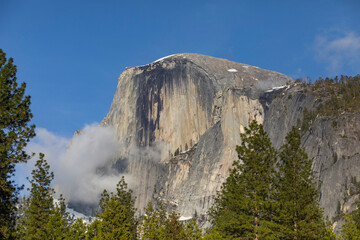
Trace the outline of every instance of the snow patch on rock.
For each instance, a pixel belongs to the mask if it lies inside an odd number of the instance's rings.
[[[281,85],[283,86],[274,87],[270,89],[265,91],[265,92],[269,93],[267,92],[271,92],[275,90],[279,90],[285,88],[285,86],[287,90],[290,86],[288,85]]]
[[[70,222],[74,222],[75,220],[80,218],[87,224],[88,224],[94,221],[97,218],[93,217],[87,216],[74,210],[71,208],[66,208],[66,212],[68,213],[68,220],[69,218]]]
[[[187,217],[181,216],[179,219],[179,221],[187,221],[192,219],[192,217]]]
[[[162,61],[167,58],[169,58],[177,54],[171,54],[173,55],[169,55],[156,60],[152,63],[154,63]]]

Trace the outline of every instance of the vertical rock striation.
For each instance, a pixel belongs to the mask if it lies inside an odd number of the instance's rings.
[[[177,54],[143,66],[131,67],[121,74],[112,105],[107,116],[103,121],[102,125],[110,125],[115,128],[120,141],[124,142],[126,147],[123,156],[119,156],[120,162],[127,158],[127,167],[126,172],[131,174],[134,179],[133,189],[137,197],[137,207],[141,210],[152,197],[158,197],[176,207],[181,214],[188,216],[195,213],[205,214],[212,202],[212,198],[228,175],[228,170],[233,162],[237,157],[235,146],[240,143],[240,132],[254,119],[263,122],[265,114],[260,98],[264,91],[292,82],[291,78],[278,73],[243,64],[197,54]],[[151,154],[137,155],[131,159],[131,151],[150,152],[155,148],[160,148],[161,153],[155,156]]]
[[[227,177],[233,161],[238,158],[234,148],[241,142],[240,135],[253,119],[263,124],[275,147],[279,148],[284,142],[287,132],[302,119],[305,108],[312,109],[322,100],[305,91],[302,86],[294,84],[291,78],[279,73],[244,64],[202,55],[183,53],[169,56],[144,66],[129,67],[120,76],[112,105],[108,114],[101,124],[113,126],[120,141],[126,146],[118,161],[133,178],[132,187],[136,196],[138,209],[143,209],[149,200],[160,199],[176,209],[184,216],[204,215],[212,203],[213,197]],[[321,188],[320,203],[325,209],[325,214],[331,218],[335,216],[335,212],[339,201],[343,212],[353,209],[357,195],[350,191],[355,178],[360,179],[359,130],[360,114],[345,114],[335,119],[318,118],[311,126],[302,139],[303,145],[313,162],[313,170],[316,180]]]

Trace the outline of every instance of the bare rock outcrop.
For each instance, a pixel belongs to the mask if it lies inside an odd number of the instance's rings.
[[[125,143],[127,149],[120,159],[125,160],[133,147],[139,148],[145,151],[155,146],[161,146],[161,154],[155,159],[143,156],[138,159],[129,160],[127,170],[136,180],[133,187],[137,198],[137,208],[142,209],[148,201],[152,199],[156,191],[162,199],[177,206],[182,215],[201,214],[205,213],[211,204],[212,198],[228,175],[228,170],[233,162],[237,157],[235,146],[240,143],[240,132],[254,119],[263,122],[265,114],[260,98],[263,92],[292,82],[291,78],[282,74],[239,63],[217,58],[196,54],[185,54],[173,55],[143,66],[127,68],[120,76],[114,99],[107,117],[103,120],[102,124],[114,126],[120,141]],[[188,148],[195,152],[185,161],[178,161],[174,164],[172,158],[177,151],[182,155]]]
[[[118,161],[126,163],[125,172],[131,174],[134,180],[132,186],[137,199],[137,206],[141,211],[149,200],[160,199],[179,211],[182,216],[204,215],[213,202],[213,198],[227,177],[233,162],[237,157],[235,146],[241,143],[240,134],[249,123],[254,119],[263,124],[271,139],[274,146],[278,148],[283,144],[287,132],[302,119],[304,110],[315,108],[321,100],[293,82],[291,78],[279,73],[244,64],[198,54],[183,53],[165,57],[147,65],[127,68],[120,76],[112,105],[108,114],[101,124],[113,126],[120,141],[124,143],[125,149]],[[313,170],[315,178],[320,187],[319,201],[326,215],[332,218],[340,214],[336,211],[340,202],[342,213],[353,209],[358,192],[352,190],[360,177],[360,158],[359,149],[360,114],[344,114],[337,118],[317,118],[303,137],[302,142],[309,156],[313,161]],[[134,150],[144,153],[131,157]]]

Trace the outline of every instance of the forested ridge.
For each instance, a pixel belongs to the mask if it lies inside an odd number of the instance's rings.
[[[304,113],[303,120],[298,123],[303,133],[307,131],[310,126],[318,116],[325,117],[334,118],[346,113],[356,113],[360,112],[360,74],[353,77],[349,76],[342,76],[333,78],[319,78],[313,82],[309,79],[298,79],[294,82],[302,85],[305,91],[314,95],[320,102],[312,109],[304,109]],[[332,126],[336,128],[338,123],[334,121]]]

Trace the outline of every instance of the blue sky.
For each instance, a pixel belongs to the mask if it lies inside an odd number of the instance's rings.
[[[32,98],[31,108],[34,115],[33,121],[37,126],[67,138],[71,137],[74,131],[94,122],[100,122],[109,110],[116,87],[118,77],[126,66],[144,65],[169,54],[185,52],[194,52],[228,59],[280,72],[294,78],[308,76],[313,79],[340,74],[353,75],[360,73],[360,1],[354,0],[335,1],[331,0],[305,1],[193,1],[36,1],[16,1],[0,0],[0,47],[6,52],[8,57],[13,57],[18,68],[18,80],[27,82],[27,92]]]

